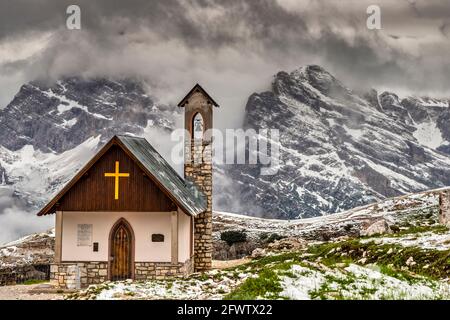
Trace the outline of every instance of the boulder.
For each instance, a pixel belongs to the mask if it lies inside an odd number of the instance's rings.
[[[213,259],[218,260],[230,260],[239,259],[252,254],[253,250],[259,246],[259,244],[252,240],[248,240],[244,242],[235,243],[230,246],[224,241],[220,240],[214,242]]]
[[[286,238],[274,241],[274,242],[268,245],[269,250],[293,250],[301,248],[305,246],[306,245],[306,241],[302,239],[293,237],[288,237],[290,238]]]
[[[266,256],[267,253],[265,249],[261,248],[257,248],[253,250],[251,255],[253,259],[254,258],[260,258]]]
[[[365,229],[361,230],[360,235],[363,236],[370,236],[378,234],[388,233],[392,232],[388,224],[385,220],[379,220],[370,225]]]

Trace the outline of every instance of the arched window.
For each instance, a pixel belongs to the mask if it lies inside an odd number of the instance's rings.
[[[204,123],[202,115],[199,113],[198,113],[194,116],[192,126],[192,138],[195,140],[203,140],[204,127]]]

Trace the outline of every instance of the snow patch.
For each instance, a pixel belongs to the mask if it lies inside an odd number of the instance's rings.
[[[413,134],[414,138],[418,141],[418,143],[431,149],[435,149],[442,145],[445,141],[440,130],[437,126],[435,122],[424,122],[420,124],[416,124],[417,129]]]

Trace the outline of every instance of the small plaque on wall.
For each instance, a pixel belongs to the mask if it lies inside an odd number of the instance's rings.
[[[77,227],[77,246],[91,246],[92,244],[92,235],[93,225],[91,224],[78,224]]]
[[[164,235],[162,234],[152,234],[151,239],[152,237],[152,242],[164,242]]]

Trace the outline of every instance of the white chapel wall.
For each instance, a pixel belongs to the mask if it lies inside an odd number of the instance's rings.
[[[178,258],[179,262],[184,262],[190,258],[191,249],[190,247],[192,242],[190,241],[191,233],[191,217],[180,210],[179,209],[178,216],[178,236],[179,240],[178,251]]]
[[[67,212],[63,212],[62,233],[62,261],[108,261],[109,234],[111,229],[116,221],[123,217],[129,222],[133,229],[135,237],[135,262],[171,262],[171,217],[169,212]],[[179,218],[179,261],[182,262],[189,258],[190,228],[189,216],[180,213]],[[92,246],[77,246],[78,239],[77,234],[78,224],[92,224],[92,242],[99,242],[99,252],[94,252]],[[151,242],[151,234],[164,234],[164,242]]]

